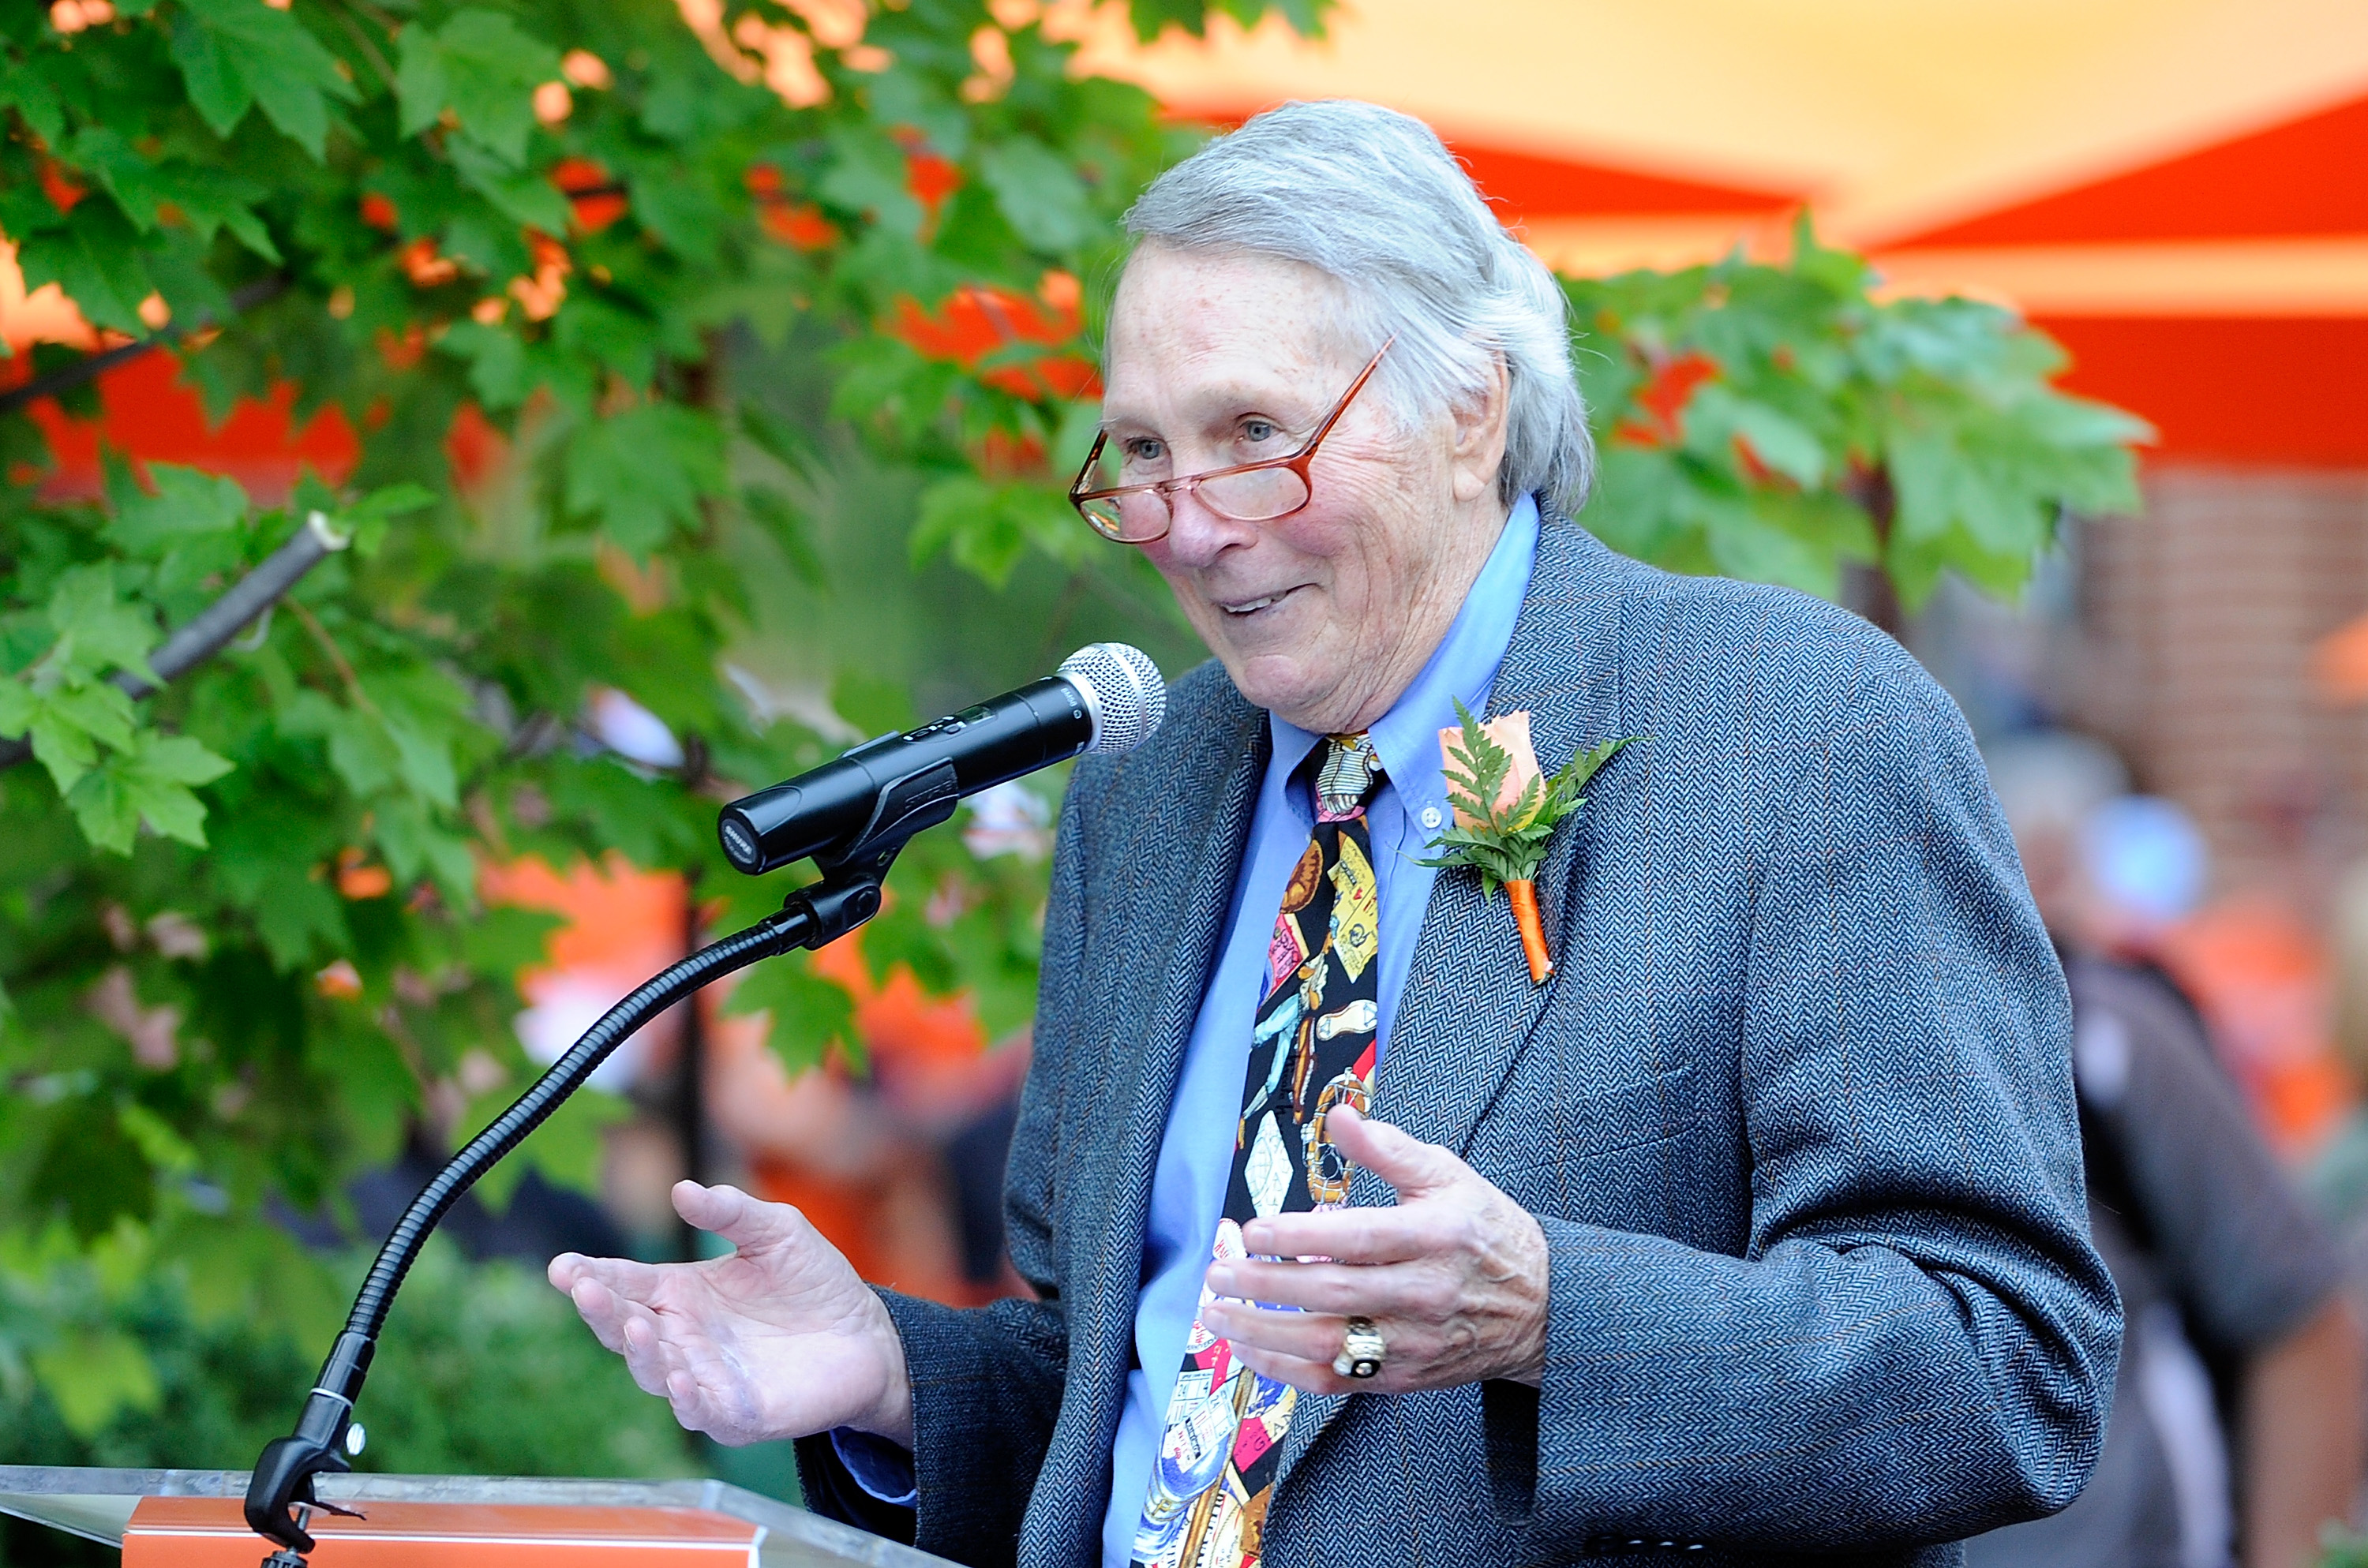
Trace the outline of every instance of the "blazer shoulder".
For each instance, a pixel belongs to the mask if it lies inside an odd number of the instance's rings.
[[[1133,750],[1111,756],[1087,755],[1079,760],[1069,787],[1068,805],[1089,820],[1110,811],[1142,811],[1174,800],[1180,790],[1203,790],[1230,766],[1264,715],[1238,694],[1219,662],[1211,657],[1169,683],[1167,710],[1157,731]]]
[[[1917,727],[1963,725],[1955,705],[1922,665],[1893,637],[1848,608],[1793,589],[1715,576],[1688,576],[1625,561],[1629,604],[1623,650],[1634,689],[1659,694],[1656,708],[1671,703],[1764,726],[1825,729],[1852,711],[1887,717]]]

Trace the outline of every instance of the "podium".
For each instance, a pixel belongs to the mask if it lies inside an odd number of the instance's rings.
[[[714,1480],[624,1481],[347,1474],[317,1477],[320,1498],[359,1517],[313,1508],[305,1528],[317,1540],[313,1568],[951,1568],[943,1560]],[[246,1528],[241,1511],[247,1471],[0,1467],[0,1511],[121,1549],[125,1568],[256,1568],[273,1546]]]

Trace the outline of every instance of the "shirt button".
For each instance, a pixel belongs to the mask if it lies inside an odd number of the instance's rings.
[[[1435,805],[1425,805],[1419,814],[1419,820],[1424,829],[1434,831],[1440,828],[1443,820],[1442,812]]]

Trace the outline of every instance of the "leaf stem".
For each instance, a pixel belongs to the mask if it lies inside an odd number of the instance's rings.
[[[354,669],[330,634],[307,606],[292,598],[285,601],[319,645],[341,678],[356,706],[384,723],[384,716],[363,688]]]
[[[351,13],[357,11],[371,19],[392,37],[400,25],[385,13],[361,0],[343,0],[343,4],[334,9],[338,20],[351,37],[392,95],[400,95],[395,74],[381,51]]]

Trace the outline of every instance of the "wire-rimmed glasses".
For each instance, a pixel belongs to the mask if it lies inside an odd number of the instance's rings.
[[[1304,443],[1292,454],[1155,482],[1130,483],[1096,483],[1118,477],[1122,457],[1106,457],[1108,432],[1100,432],[1068,492],[1071,504],[1097,532],[1114,541],[1139,544],[1153,542],[1166,536],[1172,526],[1172,496],[1189,491],[1216,516],[1241,522],[1265,522],[1289,516],[1307,506],[1313,492],[1308,471],[1318,448],[1378,368],[1395,338],[1384,343]]]

